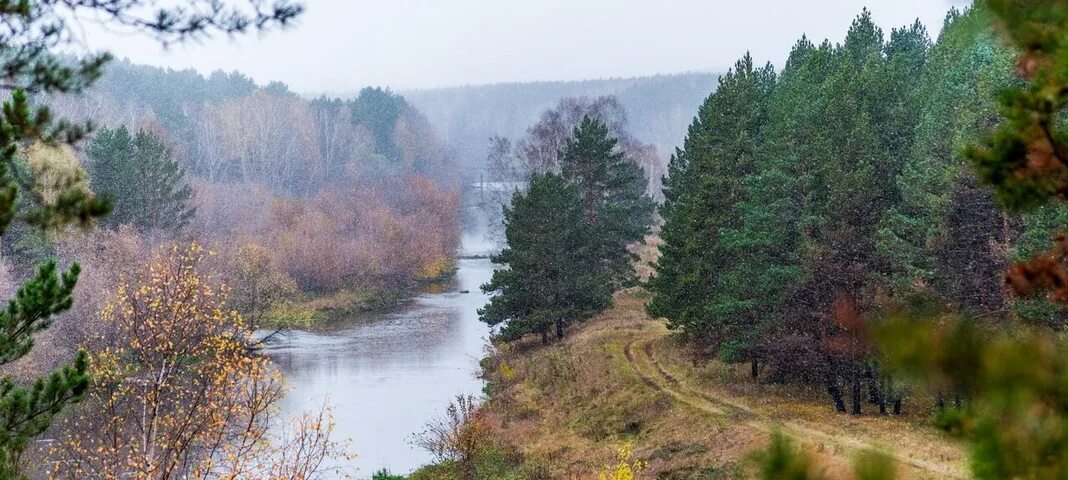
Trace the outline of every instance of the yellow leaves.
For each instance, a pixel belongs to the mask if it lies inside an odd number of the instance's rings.
[[[24,149],[22,154],[33,173],[37,188],[35,191],[39,192],[45,204],[51,204],[55,202],[58,195],[69,189],[78,189],[90,194],[87,175],[70,147],[66,145],[49,145],[41,142],[37,142]]]
[[[333,423],[322,419],[301,425],[292,438],[276,435],[270,427],[283,393],[283,379],[267,358],[250,350],[251,331],[241,315],[225,307],[228,289],[200,273],[198,266],[203,251],[195,244],[188,246],[173,246],[152,262],[134,282],[123,282],[99,315],[108,330],[95,344],[102,345],[90,356],[94,387],[51,453],[53,478],[80,479],[85,471],[92,471],[95,478],[126,478],[156,480],[175,478],[290,479],[307,478],[329,458],[339,458],[345,453],[340,444],[328,440]]]
[[[450,257],[442,255],[435,258],[429,262],[421,266],[418,272],[416,272],[416,279],[422,281],[440,279],[452,273],[455,269],[455,265],[453,261]]]
[[[518,374],[518,372],[506,363],[502,361],[500,367],[500,373],[502,378],[506,381],[510,381],[514,379]]]
[[[646,464],[640,460],[630,461],[633,454],[633,444],[627,443],[619,447],[617,454],[617,463],[614,465],[606,466],[604,471],[599,474],[599,480],[633,480],[637,479],[639,474],[646,468]]]

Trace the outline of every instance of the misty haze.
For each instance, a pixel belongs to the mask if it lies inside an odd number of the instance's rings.
[[[1068,477],[1068,0],[548,1],[433,0],[0,0],[0,294],[11,300],[0,318],[0,480],[333,480],[1033,479]]]

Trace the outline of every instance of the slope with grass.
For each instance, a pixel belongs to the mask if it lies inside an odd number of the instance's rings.
[[[837,415],[819,391],[807,391],[795,385],[771,385],[749,378],[747,368],[726,366],[715,362],[695,365],[687,350],[676,341],[663,323],[645,316],[643,292],[634,290],[617,294],[615,307],[570,333],[569,339],[545,348],[534,339],[507,345],[483,362],[491,397],[483,409],[499,428],[498,438],[509,439],[527,464],[551,478],[594,478],[605,465],[612,463],[620,444],[634,443],[634,458],[647,462],[646,478],[746,478],[755,474],[749,459],[753,451],[767,445],[771,432],[780,430],[791,436],[817,457],[824,472],[829,478],[846,478],[853,456],[864,450],[883,450],[899,464],[902,478],[966,478],[967,460],[962,450],[926,426],[924,411],[896,417]]]

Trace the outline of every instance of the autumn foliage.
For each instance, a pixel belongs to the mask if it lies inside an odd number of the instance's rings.
[[[99,315],[102,322],[113,327],[91,355],[92,389],[85,403],[67,419],[49,456],[53,478],[133,478],[137,479],[214,478],[248,479],[257,478],[311,479],[327,458],[342,454],[340,446],[328,438],[332,428],[327,411],[297,419],[292,435],[283,438],[270,426],[277,421],[278,402],[284,392],[281,377],[266,357],[251,352],[251,330],[239,314],[227,307],[229,290],[199,270],[205,252],[200,245],[174,246],[154,260],[133,282],[123,281]]]

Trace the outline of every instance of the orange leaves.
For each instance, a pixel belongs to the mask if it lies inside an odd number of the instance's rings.
[[[1060,235],[1055,239],[1053,248],[1049,251],[1037,256],[1030,260],[1013,265],[1006,273],[1006,279],[1009,286],[1014,292],[1020,295],[1030,295],[1038,291],[1046,291],[1051,301],[1062,303],[1068,302],[1068,236]]]
[[[1051,63],[1047,57],[1035,51],[1028,51],[1018,55],[1015,64],[1015,68],[1018,75],[1025,80],[1030,80],[1038,73],[1049,68]]]
[[[840,296],[832,306],[832,317],[839,330],[837,334],[829,338],[825,342],[826,348],[835,355],[854,360],[861,359],[871,353],[871,344],[868,338],[866,323],[858,308],[855,300],[850,296]]]

